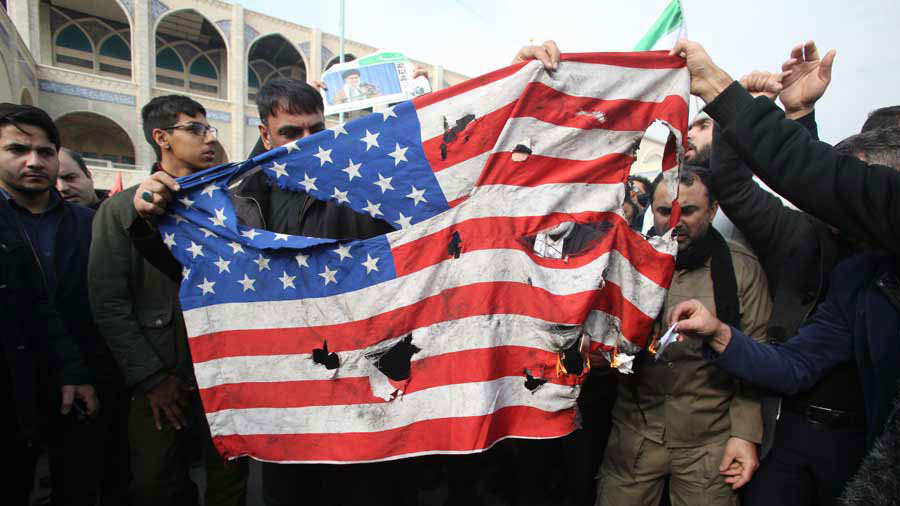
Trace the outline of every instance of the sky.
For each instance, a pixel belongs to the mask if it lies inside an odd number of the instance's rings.
[[[815,108],[821,139],[833,143],[859,131],[869,112],[878,107],[900,104],[900,36],[896,22],[900,17],[900,0],[827,0],[807,1],[761,0],[738,2],[731,0],[682,0],[689,37],[703,44],[716,63],[736,79],[753,70],[778,71],[794,45],[815,39],[822,55],[830,48],[838,49],[831,86]],[[415,59],[434,63],[471,77],[508,65],[520,46],[549,39],[555,40],[563,52],[610,51],[631,50],[670,0],[593,1],[475,0],[345,0],[345,37],[376,47],[399,51]],[[295,0],[238,0],[246,8],[335,34],[340,32],[338,0],[299,3]]]

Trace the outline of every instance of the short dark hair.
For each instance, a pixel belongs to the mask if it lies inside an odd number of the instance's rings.
[[[259,91],[256,98],[257,107],[261,122],[267,125],[269,116],[275,116],[279,110],[292,114],[311,114],[324,112],[324,103],[321,93],[310,85],[304,82],[295,79],[281,78],[276,78],[265,83]]]
[[[866,131],[849,137],[836,145],[835,150],[839,153],[854,156],[863,156],[870,163],[884,165],[900,170],[900,126],[894,126]]]
[[[708,203],[711,205],[717,200],[712,188],[712,174],[710,169],[701,166],[684,164],[680,167],[678,180],[679,184],[690,187],[698,180],[703,184],[707,192]],[[661,183],[663,178],[663,173],[660,173],[653,181],[650,195],[652,204],[654,199],[656,190]]]
[[[326,71],[335,65],[341,63],[340,59],[340,55],[339,55],[332,58],[326,65],[324,70]],[[349,53],[344,53],[344,63],[351,62],[357,59],[355,56]]]
[[[357,69],[349,69],[341,73],[342,79],[346,80],[346,78],[352,75],[360,76],[361,75],[359,70]]]
[[[141,113],[145,138],[156,154],[157,160],[161,160],[161,149],[153,139],[153,130],[171,126],[176,123],[178,114],[184,114],[190,116],[195,116],[199,114],[206,116],[206,110],[201,104],[186,96],[180,95],[165,95],[153,99],[143,107]]]
[[[21,125],[28,125],[40,128],[44,131],[50,141],[58,150],[60,146],[60,136],[59,131],[52,119],[45,111],[36,107],[29,105],[23,105],[8,103],[0,103],[0,127],[8,125],[13,125],[18,128]]]
[[[60,148],[60,152],[65,153],[72,158],[86,176],[90,178],[91,177],[84,159],[80,153],[76,151],[70,149],[66,147]]]
[[[629,183],[637,182],[641,183],[644,187],[645,191],[649,192],[652,186],[651,181],[645,177],[638,175],[630,175],[627,179]]]
[[[862,126],[861,133],[873,130],[894,126],[900,126],[900,106],[889,106],[877,109],[869,113],[869,116]]]

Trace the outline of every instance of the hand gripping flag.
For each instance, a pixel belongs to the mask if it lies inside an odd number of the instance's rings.
[[[681,59],[652,53],[564,55],[557,71],[548,74],[538,62],[515,65],[319,133],[238,164],[211,169],[183,178],[177,200],[160,225],[164,241],[185,268],[180,293],[199,388],[216,447],[228,458],[243,455],[276,462],[368,462],[425,454],[479,452],[506,437],[553,438],[577,429],[576,400],[587,365],[582,346],[631,354],[644,346],[673,272],[675,244],[669,236],[648,241],[630,230],[620,211],[633,152],[646,128],[657,118],[674,127],[664,167],[673,168],[687,122],[688,74]],[[396,226],[395,232],[365,240],[335,240],[293,236],[241,225],[227,193],[230,181],[257,166],[278,186],[336,202]]]

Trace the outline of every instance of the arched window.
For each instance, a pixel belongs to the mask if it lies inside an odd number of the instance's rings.
[[[121,60],[130,61],[131,59],[131,53],[130,49],[123,38],[119,35],[114,35],[107,38],[102,44],[100,48],[100,55]]]
[[[184,72],[184,66],[176,52],[171,48],[166,48],[158,53],[156,61],[157,63],[157,67],[178,72]]]
[[[198,76],[211,79],[217,79],[218,75],[216,70],[211,61],[205,56],[199,56],[192,64],[190,68],[190,74],[193,76]]]
[[[60,32],[57,37],[56,44],[61,47],[91,53],[93,52],[93,47],[87,35],[75,24],[71,24]]]
[[[85,33],[75,24],[70,24],[58,33],[55,43],[57,47],[56,56],[56,62],[59,64],[69,65],[94,70],[94,63],[93,46]]]

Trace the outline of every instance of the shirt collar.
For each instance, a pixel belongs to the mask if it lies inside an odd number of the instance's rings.
[[[53,211],[62,205],[62,200],[55,188],[51,188],[50,191],[48,206],[44,213]],[[0,193],[9,204],[19,209],[26,209],[18,204],[13,197],[4,189],[0,186]]]

